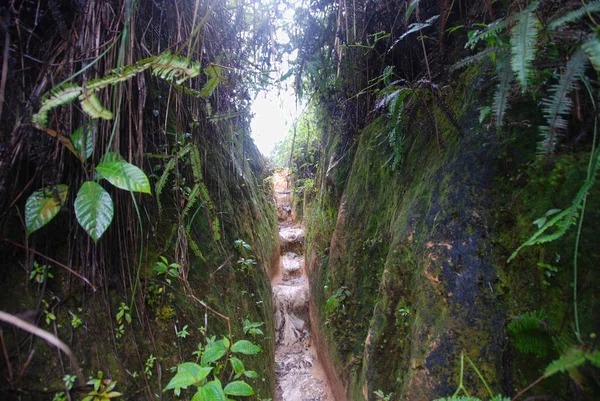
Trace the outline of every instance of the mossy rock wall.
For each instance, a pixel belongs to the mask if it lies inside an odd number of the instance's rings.
[[[556,354],[536,359],[515,350],[506,329],[508,323],[523,312],[543,309],[555,317],[551,322],[572,318],[570,304],[574,232],[548,245],[524,249],[509,265],[506,258],[535,231],[532,222],[551,208],[567,208],[585,178],[588,151],[546,160],[535,159],[535,127],[501,132],[478,122],[479,108],[487,93],[482,86],[486,75],[478,66],[461,75],[454,93],[444,98],[461,131],[432,103],[422,102],[405,137],[404,159],[396,171],[391,166],[383,116],[378,118],[359,134],[354,155],[330,170],[327,162],[345,140],[341,133],[325,131],[326,150],[318,178],[320,193],[307,212],[308,264],[311,275],[312,297],[320,316],[321,329],[332,352],[334,363],[345,384],[349,400],[375,399],[374,391],[381,390],[399,400],[423,400],[452,395],[457,387],[461,354],[470,357],[494,392],[511,395],[536,379]],[[593,289],[599,284],[591,272],[600,247],[593,239],[599,233],[593,223],[599,215],[597,188],[590,196],[581,238],[580,277],[587,277],[580,290],[581,314],[587,333],[598,332],[598,322],[592,318],[599,303]],[[566,376],[537,387],[539,394],[567,394],[570,390]],[[486,399],[487,391],[473,370],[465,376],[465,384],[471,394]],[[535,104],[522,105],[515,119],[539,119]],[[559,271],[547,281],[538,263],[554,263],[560,253]]]

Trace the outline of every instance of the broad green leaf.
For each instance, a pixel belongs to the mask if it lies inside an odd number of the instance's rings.
[[[245,370],[244,364],[243,363],[240,359],[236,357],[232,357],[230,360],[231,365],[234,370],[234,372],[239,374],[244,372]]]
[[[193,396],[192,401],[226,401],[226,397],[220,382],[216,380],[212,380],[214,381],[209,382],[203,386],[198,389],[197,393]]]
[[[231,350],[236,353],[241,353],[247,355],[251,355],[259,353],[262,349],[260,347],[247,340],[238,340],[231,348]]]
[[[227,349],[222,341],[215,341],[207,344],[206,348],[202,356],[201,362],[203,366],[207,366],[211,363],[216,361],[225,355],[227,351]]]
[[[82,161],[87,160],[93,154],[94,146],[93,137],[91,127],[89,124],[85,129],[82,125],[72,133],[70,139],[79,157]]]
[[[224,390],[225,394],[235,396],[250,396],[254,394],[252,387],[246,383],[242,381],[234,381],[226,385]]]
[[[187,387],[194,385],[198,386],[210,373],[213,368],[211,367],[202,367],[197,364],[188,362],[188,363],[179,364],[177,368],[178,372],[170,381],[163,391],[166,391],[172,389]]]
[[[121,155],[120,153],[114,152],[106,152],[103,157],[102,156],[101,162],[110,162],[125,161],[125,160]]]
[[[100,177],[105,179],[115,186],[122,189],[130,191],[146,193],[150,194],[151,192],[150,185],[147,177],[141,169],[125,161],[117,161],[113,162],[102,162],[96,167],[96,171]]]
[[[111,223],[114,213],[114,206],[110,195],[97,183],[93,181],[89,181],[82,184],[74,204],[76,216],[79,223],[92,238],[96,243]]]
[[[249,378],[258,378],[258,376],[257,372],[253,371],[254,370],[244,371],[244,375]]]
[[[411,15],[419,3],[420,0],[413,0],[408,6],[405,15],[405,22],[409,22],[408,21]]]
[[[230,346],[230,342],[228,338],[224,336],[223,335],[223,339],[221,340],[223,344],[226,348],[229,348]]]
[[[546,368],[544,375],[546,377],[552,376],[554,374],[560,372],[564,372],[567,370],[577,367],[581,365],[586,361],[586,357],[584,352],[580,348],[573,347],[564,354],[558,359],[549,364]]]
[[[45,225],[54,218],[64,204],[68,194],[68,185],[60,184],[54,187],[45,187],[31,194],[26,202],[25,209],[25,220],[28,234],[32,233]]]

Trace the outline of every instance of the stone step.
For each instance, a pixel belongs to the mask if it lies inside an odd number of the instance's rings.
[[[281,269],[284,276],[293,277],[297,277],[301,275],[303,270],[304,264],[304,258],[294,252],[285,252],[281,257]]]

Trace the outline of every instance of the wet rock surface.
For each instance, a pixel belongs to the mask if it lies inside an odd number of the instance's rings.
[[[272,280],[272,287],[276,335],[275,363],[276,367],[276,401],[316,401],[325,400],[334,401],[325,373],[319,362],[315,349],[311,346],[309,304],[309,286],[304,267],[303,245],[304,241],[304,229],[300,226],[293,224],[291,217],[286,211],[291,209],[289,192],[281,188],[287,184],[284,178],[278,180],[276,175],[274,193],[280,221],[280,236],[281,255],[279,273]]]

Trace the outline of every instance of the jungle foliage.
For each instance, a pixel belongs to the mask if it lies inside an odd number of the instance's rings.
[[[0,248],[3,256],[1,309],[39,325],[39,329],[3,331],[0,392],[4,399],[107,400],[121,395],[154,398],[168,384],[169,368],[192,362],[193,342],[202,344],[205,353],[216,336],[226,336],[231,353],[242,352],[245,319],[270,325],[270,301],[259,301],[269,292],[266,277],[276,233],[274,213],[260,184],[268,170],[249,136],[250,94],[269,84],[269,68],[278,56],[278,45],[273,40],[274,24],[282,10],[276,2],[239,2],[208,0],[146,1],[131,0],[81,1],[11,0],[0,5],[1,56],[0,103]],[[238,358],[228,354],[227,364],[214,361],[214,381],[225,376],[238,377],[222,387],[220,395],[270,397],[273,388],[272,345],[261,336],[253,339],[264,352],[252,352],[244,363],[264,369],[257,373],[246,368]],[[231,260],[238,237],[253,245],[255,269],[242,273]],[[60,356],[36,337],[64,339],[73,350]],[[204,389],[198,378],[192,384]]]

